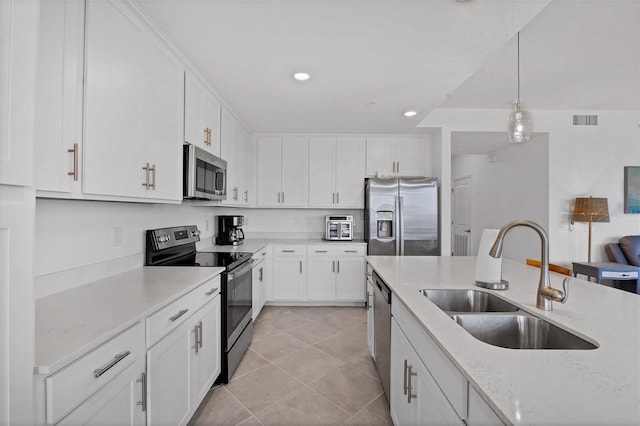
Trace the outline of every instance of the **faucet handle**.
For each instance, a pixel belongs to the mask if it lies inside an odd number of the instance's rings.
[[[566,277],[563,281],[563,295],[561,300],[559,301],[564,304],[567,301],[568,297],[568,284],[571,278],[572,277]]]

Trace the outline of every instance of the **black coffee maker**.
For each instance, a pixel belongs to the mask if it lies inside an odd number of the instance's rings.
[[[242,229],[244,222],[244,216],[226,215],[217,216],[218,220],[218,234],[216,238],[216,245],[235,245],[242,244],[244,237],[244,233]]]

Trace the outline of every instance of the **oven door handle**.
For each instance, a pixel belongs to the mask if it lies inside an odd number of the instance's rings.
[[[227,279],[227,281],[231,281],[235,279],[235,276],[240,275],[252,269],[253,265],[253,259],[248,260],[250,261],[245,262],[246,266],[241,266],[228,272]]]

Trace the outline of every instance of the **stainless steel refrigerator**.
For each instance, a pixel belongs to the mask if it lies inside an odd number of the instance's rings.
[[[368,243],[368,255],[440,255],[439,230],[438,184],[435,178],[370,178],[365,181],[365,238]]]

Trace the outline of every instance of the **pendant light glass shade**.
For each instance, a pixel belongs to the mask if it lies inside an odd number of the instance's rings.
[[[531,114],[527,111],[522,110],[519,103],[516,103],[514,107],[514,111],[508,118],[508,138],[510,143],[519,143],[527,141],[531,138],[531,127],[532,123]]]
[[[508,138],[510,143],[519,143],[527,141],[531,138],[532,122],[531,114],[527,111],[522,110],[520,102],[520,37],[518,31],[517,38],[517,99],[514,105],[514,110],[508,118]]]

